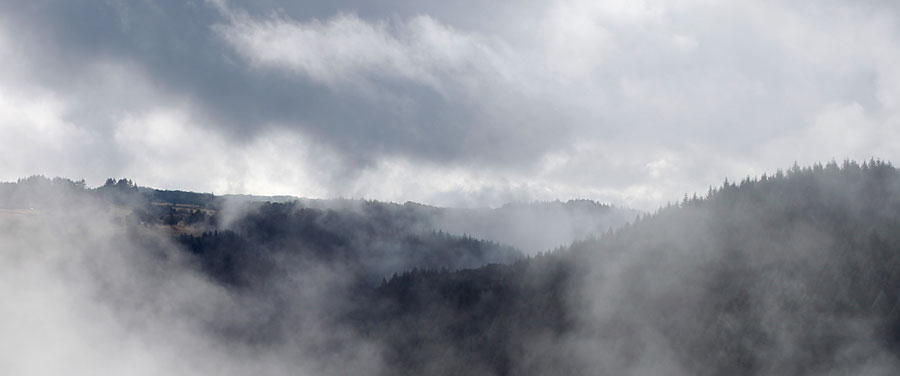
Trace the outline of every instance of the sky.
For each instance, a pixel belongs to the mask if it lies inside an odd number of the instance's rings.
[[[506,202],[582,198],[648,210],[730,179],[737,180],[790,167],[843,159],[900,161],[900,6],[891,1],[641,1],[637,0],[583,1],[426,1],[420,0],[254,1],[7,0],[0,3],[0,180],[9,181],[36,174],[84,179],[93,187],[112,177],[127,177],[144,186],[217,193],[283,194],[317,198],[346,197],[464,207],[497,206]]]

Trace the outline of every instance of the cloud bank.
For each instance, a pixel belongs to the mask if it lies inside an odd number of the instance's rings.
[[[812,4],[739,1],[720,3],[703,1],[603,2],[578,1],[455,3],[394,1],[378,5],[354,1],[300,4],[270,0],[249,5],[225,1],[189,2],[43,1],[8,1],[0,10],[0,137],[5,140],[0,155],[7,163],[0,179],[9,180],[37,173],[83,178],[98,185],[108,176],[127,176],[144,185],[226,193],[289,194],[318,197],[348,196],[466,206],[499,205],[507,201],[582,197],[647,209],[705,188],[710,182],[773,171],[791,164],[844,159],[898,158],[897,137],[900,89],[897,7],[888,2],[825,1]]]

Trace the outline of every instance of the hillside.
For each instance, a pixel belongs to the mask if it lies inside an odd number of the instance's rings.
[[[620,226],[633,218],[636,212],[586,200],[508,205],[495,209],[464,209],[436,207],[409,202],[402,204],[363,200],[336,199],[330,200],[304,199],[282,196],[217,195],[174,190],[161,190],[138,186],[128,179],[109,179],[100,188],[88,188],[83,181],[33,176],[14,183],[0,183],[0,208],[15,211],[51,211],[71,205],[90,204],[97,211],[123,226],[140,226],[174,236],[178,242],[202,259],[202,265],[220,278],[234,282],[243,278],[240,266],[231,266],[234,260],[253,265],[270,263],[274,255],[289,255],[293,258],[307,258],[316,263],[327,260],[339,265],[368,284],[374,284],[394,273],[416,268],[443,268],[451,270],[477,267],[492,263],[509,263],[522,257],[521,248],[529,254],[567,245],[576,240]],[[516,249],[510,243],[525,247]]]
[[[204,201],[157,203],[127,181],[118,188],[87,189],[76,182],[34,178],[32,182],[0,186],[11,209],[4,210],[0,239],[5,254],[0,276],[12,300],[53,302],[41,305],[16,305],[16,317],[35,317],[41,325],[13,325],[6,329],[20,335],[49,328],[77,339],[86,334],[105,344],[118,344],[121,334],[136,340],[138,354],[160,354],[153,346],[191,351],[190,370],[236,374],[523,375],[724,375],[892,375],[900,371],[900,171],[886,162],[874,161],[818,165],[723,184],[701,197],[689,197],[627,225],[550,252],[522,255],[509,246],[435,229],[420,213],[443,210],[419,205],[354,201],[216,204]],[[49,341],[45,346],[66,349],[64,341]],[[114,349],[100,346],[96,357]]]
[[[454,374],[474,369],[485,374],[628,374],[749,375],[894,374],[900,362],[900,172],[889,164],[874,160],[861,165],[851,162],[804,168],[795,167],[784,173],[725,184],[702,198],[689,198],[598,239],[578,243],[564,251],[511,264],[453,273],[415,272],[396,277],[379,288],[381,313],[366,328],[383,341],[395,369],[385,374]]]

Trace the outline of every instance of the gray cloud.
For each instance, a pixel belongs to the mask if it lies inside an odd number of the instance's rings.
[[[1,155],[12,162],[2,177],[7,180],[34,173],[83,177],[98,183],[107,175],[129,175],[142,184],[222,192],[284,193],[319,196],[363,196],[393,200],[411,199],[441,204],[500,204],[503,200],[584,197],[649,209],[728,177],[737,178],[799,163],[874,156],[895,160],[900,79],[896,7],[888,2],[792,4],[777,2],[613,2],[563,1],[541,2],[327,2],[188,2],[44,1],[0,4],[0,53],[1,135],[9,141]]]

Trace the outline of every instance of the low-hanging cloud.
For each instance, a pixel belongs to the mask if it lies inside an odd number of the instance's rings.
[[[340,310],[346,285],[345,273],[317,264],[294,265],[290,259],[281,260],[294,272],[291,276],[273,279],[266,288],[245,292],[218,283],[199,270],[195,261],[169,235],[149,226],[127,226],[123,220],[128,208],[107,204],[77,191],[66,193],[56,190],[27,193],[34,209],[2,209],[0,215],[0,290],[8,301],[0,307],[0,328],[5,333],[0,345],[0,372],[12,375],[54,375],[65,373],[150,375],[207,375],[355,374],[379,368],[378,348],[335,323],[331,316]]]

